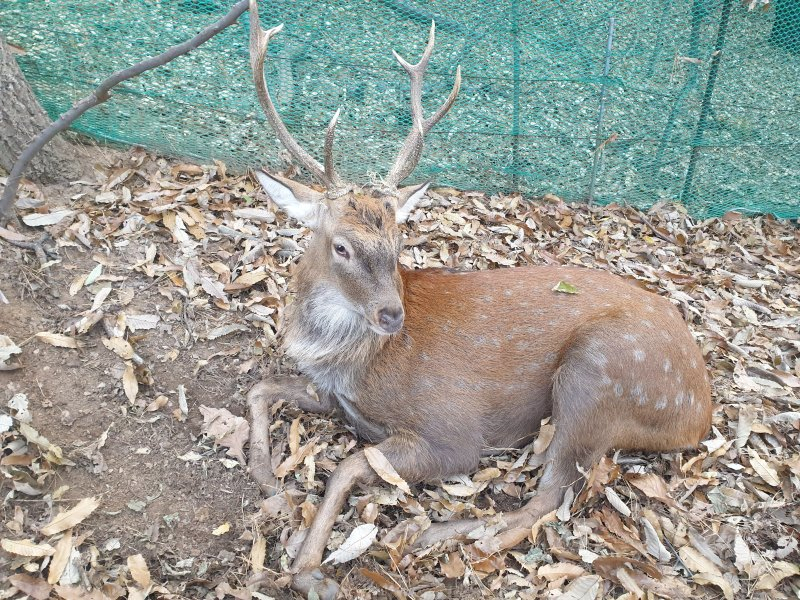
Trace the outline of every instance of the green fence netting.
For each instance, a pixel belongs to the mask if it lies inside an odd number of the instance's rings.
[[[363,182],[385,174],[410,126],[407,77],[391,56],[391,48],[415,62],[424,47],[431,18],[438,23],[437,44],[426,81],[424,103],[429,111],[440,104],[448,92],[458,63],[463,71],[463,88],[454,109],[428,136],[425,154],[412,180],[430,179],[459,188],[544,194],[550,192],[572,200],[593,199],[648,206],[661,200],[683,200],[696,215],[720,214],[730,209],[800,217],[800,0],[582,0],[346,0],[261,0],[263,26],[285,23],[287,28],[271,43],[267,75],[277,104],[291,130],[313,153],[321,154],[324,126],[337,107],[343,107],[337,142],[338,169],[349,178]],[[280,163],[280,152],[256,101],[248,65],[247,15],[238,23],[191,54],[119,87],[112,100],[79,119],[74,128],[98,138],[136,144],[171,155],[222,160],[237,168]],[[190,37],[226,12],[233,0],[1,0],[0,33],[24,52],[17,59],[47,111],[54,117],[90,91],[105,76]]]

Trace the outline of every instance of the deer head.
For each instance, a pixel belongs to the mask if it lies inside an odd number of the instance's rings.
[[[256,171],[256,177],[272,200],[289,215],[310,227],[315,233],[303,260],[304,267],[313,271],[313,276],[304,279],[297,284],[317,287],[317,297],[363,318],[370,329],[379,334],[395,334],[403,325],[402,281],[397,268],[402,241],[398,225],[406,220],[425,193],[429,184],[397,187],[416,167],[422,152],[425,134],[448,112],[455,100],[461,85],[460,66],[456,70],[455,82],[447,99],[429,118],[424,118],[421,100],[423,78],[435,43],[435,23],[431,24],[428,43],[420,61],[413,66],[393,51],[394,56],[410,77],[412,127],[393,165],[380,185],[370,187],[344,183],[336,172],[333,157],[334,134],[340,111],[336,111],[327,128],[324,145],[324,165],[320,163],[301,147],[285,126],[272,101],[264,75],[264,64],[270,39],[282,30],[283,24],[268,30],[261,29],[255,0],[251,0],[250,21],[250,48],[251,66],[259,101],[277,137],[293,158],[324,186],[324,192],[263,170]]]

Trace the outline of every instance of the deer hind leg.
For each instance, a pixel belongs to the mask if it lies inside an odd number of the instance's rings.
[[[332,408],[328,397],[323,397],[318,401],[307,391],[309,380],[304,377],[285,376],[272,377],[256,384],[247,394],[247,403],[250,413],[250,457],[248,463],[248,470],[265,495],[272,496],[280,490],[272,470],[271,459],[271,446],[269,432],[271,423],[270,408],[277,401],[283,399],[300,409],[308,412],[321,413],[329,412]]]
[[[546,454],[545,468],[534,497],[523,508],[503,514],[506,527],[497,537],[501,549],[513,547],[525,539],[538,519],[556,509],[562,502],[567,489],[583,482],[577,464],[587,470],[613,445],[614,431],[599,429],[601,406],[603,401],[601,360],[596,360],[597,356],[587,355],[575,350],[564,360],[554,376],[552,392],[553,416],[556,432]],[[421,534],[414,544],[414,548],[421,548],[449,540],[465,540],[468,533],[487,521],[483,519],[469,519],[434,524]]]
[[[333,472],[326,485],[326,491],[300,551],[292,566],[294,574],[292,589],[307,595],[312,591],[322,600],[333,600],[338,592],[338,585],[332,580],[324,576],[319,567],[336,519],[349,495],[350,491],[356,483],[369,484],[374,483],[378,477],[367,461],[363,452],[358,452],[344,460]],[[401,477],[410,483],[474,469],[478,464],[479,447],[462,449],[456,452],[434,447],[418,436],[407,434],[396,434],[376,446],[386,457]]]
[[[537,487],[536,495],[522,508],[507,515],[508,528],[499,536],[500,548],[510,548],[525,539],[538,519],[557,509],[562,502],[568,489],[580,487],[583,482],[579,469],[587,470],[613,446],[615,435],[613,423],[603,413],[607,393],[604,382],[606,357],[598,352],[596,343],[589,342],[585,345],[576,343],[555,373],[551,395],[553,404],[553,418],[555,433],[545,457],[545,468]]]

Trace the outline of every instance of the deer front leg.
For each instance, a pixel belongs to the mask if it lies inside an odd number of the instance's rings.
[[[284,375],[272,377],[253,386],[246,397],[250,413],[250,458],[248,464],[248,470],[266,496],[271,496],[279,491],[272,469],[271,460],[271,447],[269,431],[271,425],[270,408],[277,400],[284,399],[301,410],[314,413],[331,412],[332,404],[328,397],[324,396],[317,400],[308,392],[309,379],[302,377],[293,377]]]
[[[334,524],[351,490],[356,483],[371,484],[379,478],[366,460],[364,453],[360,451],[344,460],[334,471],[327,483],[326,492],[300,551],[291,569],[295,574],[292,586],[296,591],[307,594],[312,590],[323,600],[333,600],[338,592],[338,585],[330,579],[324,577],[319,567]],[[455,452],[433,447],[420,437],[412,434],[396,434],[377,445],[401,477],[411,483],[473,469],[478,462],[478,451],[473,454],[468,451]]]
[[[325,494],[297,557],[292,566],[292,570],[295,574],[292,583],[292,589],[308,596],[313,589],[320,600],[334,600],[338,593],[338,584],[331,579],[325,577],[319,567],[329,538],[336,519],[353,486],[357,483],[372,483],[377,476],[367,462],[363,452],[359,452],[347,458],[334,470],[327,483]]]

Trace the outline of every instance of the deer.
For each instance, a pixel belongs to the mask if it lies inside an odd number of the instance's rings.
[[[551,416],[555,429],[535,495],[518,509],[502,514],[501,548],[510,548],[525,540],[538,519],[560,506],[567,491],[581,485],[582,474],[612,449],[664,452],[695,448],[710,430],[712,406],[710,385],[703,355],[683,317],[670,301],[605,270],[563,266],[513,267],[470,272],[443,268],[403,269],[398,260],[404,243],[400,228],[424,196],[430,184],[399,186],[417,167],[427,132],[449,112],[462,85],[459,67],[449,96],[430,117],[423,116],[422,83],[435,44],[435,22],[420,60],[414,65],[392,52],[409,77],[412,126],[390,170],[379,184],[361,185],[344,182],[334,168],[333,149],[338,109],[326,129],[322,164],[298,144],[284,124],[270,96],[264,71],[269,40],[284,28],[261,29],[255,0],[250,1],[250,64],[259,101],[276,136],[295,161],[318,181],[323,191],[261,168],[254,173],[269,198],[285,213],[310,228],[313,236],[291,275],[295,298],[285,311],[282,336],[284,354],[294,362],[301,376],[282,375],[260,381],[248,395],[267,404],[283,399],[303,410],[324,414],[336,410],[359,439],[378,448],[403,480],[418,483],[476,471],[482,456],[533,442],[543,419]],[[361,449],[343,460],[327,479],[325,494],[290,569],[294,591],[328,600],[336,598],[339,584],[322,572],[321,563],[334,523],[354,486],[381,482]],[[413,541],[416,548],[464,538],[482,523],[478,518],[434,523]],[[570,282],[578,293],[558,293],[559,282]],[[271,473],[269,460],[252,467]],[[317,399],[306,393],[309,382],[316,388]]]

